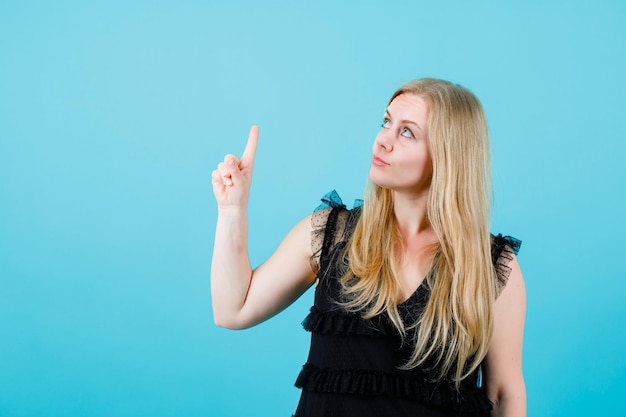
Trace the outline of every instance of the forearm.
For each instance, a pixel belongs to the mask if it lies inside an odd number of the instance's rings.
[[[248,255],[247,245],[248,235],[247,212],[245,208],[219,209],[216,228],[213,254],[211,268],[211,289],[214,320],[217,325],[232,328],[237,328],[237,318],[245,302],[250,284],[252,273]]]

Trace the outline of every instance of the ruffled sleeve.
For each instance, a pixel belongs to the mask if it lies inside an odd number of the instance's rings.
[[[499,295],[507,284],[511,271],[511,269],[508,264],[512,261],[514,256],[518,254],[522,242],[514,237],[499,234],[492,237],[491,254],[493,263],[496,271],[497,281],[497,294]]]
[[[317,207],[311,217],[312,235],[311,234],[312,256],[310,260],[312,269],[317,273],[326,265],[331,248],[340,242],[347,241],[360,212],[362,201],[356,199],[353,210],[348,210],[336,191],[332,190],[321,199],[322,203]]]

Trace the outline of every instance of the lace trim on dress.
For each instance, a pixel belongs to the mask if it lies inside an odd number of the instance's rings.
[[[323,312],[319,310],[314,305],[302,323],[303,328],[307,331],[319,334],[332,334],[336,335],[345,334],[380,337],[390,334],[390,330],[383,321],[381,316],[377,316],[371,319],[363,319],[359,314],[350,314],[341,311],[331,312]]]
[[[323,268],[327,262],[327,257],[332,247],[336,244],[347,239],[346,233],[349,233],[353,228],[359,216],[362,204],[362,200],[355,200],[353,210],[348,210],[336,191],[332,190],[321,199],[322,203],[317,207],[312,215],[311,220],[312,230],[311,234],[312,256],[310,261],[313,272],[319,273]]]
[[[321,309],[315,305],[311,307],[309,313],[302,322],[303,328],[311,333],[341,335],[359,335],[379,337],[391,335],[398,336],[397,330],[386,315],[379,315],[366,320],[358,313],[350,313],[341,308]],[[430,291],[425,285],[421,285],[407,300],[398,306],[399,315],[405,323],[413,323],[418,319],[426,305]],[[334,300],[338,297],[337,290],[332,290],[324,296]]]
[[[499,295],[507,284],[512,269],[508,265],[513,259],[514,255],[518,254],[522,242],[514,237],[499,234],[495,236],[492,236],[491,255],[496,272],[497,280],[497,294]]]
[[[462,394],[455,391],[454,386],[445,383],[435,384],[414,375],[404,374],[395,374],[378,371],[352,370],[330,370],[322,369],[310,364],[305,364],[296,381],[295,386],[306,390],[318,392],[366,395],[386,395],[398,398],[404,398],[433,405],[452,410],[463,415],[482,415],[492,409],[492,404],[481,390],[461,390]]]

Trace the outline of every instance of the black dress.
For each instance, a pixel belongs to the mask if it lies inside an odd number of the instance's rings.
[[[459,392],[455,390],[453,383],[448,381],[433,382],[434,374],[419,368],[408,370],[398,369],[410,356],[412,348],[408,343],[402,344],[398,333],[386,317],[380,316],[367,320],[343,310],[336,302],[339,298],[342,252],[360,215],[360,204],[348,211],[334,191],[324,196],[323,203],[313,215],[313,265],[317,266],[318,283],[313,307],[303,323],[304,328],[312,333],[309,357],[298,377],[295,385],[303,390],[295,417],[392,417],[415,416],[441,417],[464,416],[489,416],[492,406],[480,384],[480,370],[463,380]],[[504,286],[510,272],[507,264],[522,243],[514,238],[499,235],[492,238],[492,258],[496,269],[500,287]],[[397,307],[404,323],[413,323],[425,306],[430,293],[425,279],[423,284],[404,302]]]

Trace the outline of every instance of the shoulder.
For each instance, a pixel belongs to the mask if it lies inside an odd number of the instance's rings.
[[[496,235],[491,235],[491,257],[495,269],[497,280],[497,294],[499,295],[504,289],[511,278],[513,268],[517,268],[519,271],[519,264],[517,263],[516,256],[519,252],[522,241],[511,236],[503,236],[501,233]]]
[[[310,217],[311,240],[312,256],[311,263],[314,270],[318,270],[326,255],[330,252],[331,248],[341,242],[345,242],[349,239],[360,216],[361,210],[361,200],[356,200],[353,209],[348,209],[336,191],[332,190],[321,199],[322,203],[317,207]]]
[[[520,249],[522,243],[521,240],[511,236],[505,236],[501,234],[493,235],[492,233],[491,238],[491,249],[492,259],[495,263],[500,257],[504,252],[507,256],[512,254],[517,255]]]
[[[322,203],[316,208],[311,216],[311,225],[313,233],[320,233],[324,235],[331,235],[336,240],[341,240],[347,238],[360,216],[362,201],[356,199],[352,209],[347,208],[336,191],[332,190],[321,199]]]

